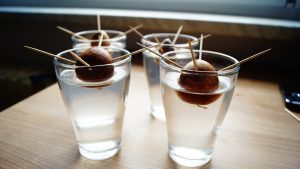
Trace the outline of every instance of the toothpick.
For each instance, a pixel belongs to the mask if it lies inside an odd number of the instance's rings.
[[[189,48],[192,56],[192,60],[194,65],[195,70],[198,70],[196,62],[196,58],[191,44],[190,40],[188,40]]]
[[[143,27],[143,25],[141,24],[139,25],[138,25],[129,29],[130,30],[125,31],[124,34],[128,34],[134,31],[135,30],[136,30]]]
[[[181,25],[178,29],[176,34],[172,42],[172,46],[173,45],[175,44],[177,40],[179,35],[181,32],[183,28],[183,25]]]
[[[102,44],[103,36],[103,32],[101,30],[101,23],[100,16],[101,15],[97,14],[97,28],[99,33],[101,33],[101,35],[98,35],[99,42],[98,46],[101,46]]]
[[[100,14],[97,14],[97,26],[99,33],[101,29],[101,25]]]
[[[60,26],[57,26],[57,28],[71,35],[73,35],[80,39],[86,40],[90,40],[89,39],[84,37],[80,35],[78,35],[71,31],[67,29]]]
[[[299,122],[300,122],[300,118],[291,111],[289,109],[285,108],[283,109],[296,120]]]
[[[237,63],[231,65],[221,69],[218,71],[224,71],[224,70],[232,68],[243,63],[253,59],[271,50],[271,48],[268,49],[253,55],[242,60]]]
[[[79,61],[86,66],[91,66],[83,60],[82,59],[82,58],[78,56],[78,55],[71,51],[69,53],[77,60]]]
[[[103,39],[104,35],[104,31],[103,33],[102,31],[100,37],[98,34],[99,42],[98,46],[102,46]]]
[[[153,53],[160,57],[165,59],[172,63],[179,68],[182,69],[182,67],[180,65],[173,61],[165,57],[164,57],[161,55],[153,51],[147,47],[139,43],[137,43],[138,45]]]
[[[113,59],[113,62],[117,60],[125,58],[129,56],[129,55],[133,55],[141,52],[145,50],[142,49],[139,49],[139,50],[126,54]]]
[[[203,39],[205,39],[213,35],[211,34],[207,34],[203,36]],[[193,40],[192,42],[195,42],[200,40],[201,39],[201,35],[198,39],[197,37],[197,40]]]
[[[133,31],[137,34],[142,38],[143,36],[143,34],[139,32],[136,28],[134,28],[131,26],[129,26],[132,30]]]
[[[203,36],[203,39],[210,37],[212,34],[207,34]],[[200,41],[201,36],[200,38],[198,38]],[[202,35],[202,34],[201,33],[201,35]]]
[[[158,38],[157,37],[156,35],[154,38],[156,42],[156,43],[160,44],[160,42]],[[164,51],[162,47],[159,48],[160,53],[164,53]]]
[[[201,61],[202,57],[202,53],[203,41],[203,35],[202,33],[200,38],[200,42],[199,46],[200,44],[199,49],[199,58]]]
[[[58,56],[48,52],[35,48],[27,46],[24,46],[24,47],[33,51],[41,53],[45,55],[53,57],[59,59],[69,62],[73,64],[77,63],[76,62],[62,57],[60,56]]]
[[[115,60],[122,59],[129,56],[130,55],[134,55],[144,51],[145,50],[147,49],[144,48],[142,49],[140,49],[132,52],[118,57],[113,59],[113,63]],[[149,46],[149,48],[155,47],[161,45],[159,44],[155,44],[157,45]]]
[[[120,37],[124,35],[126,35],[134,31],[134,28],[136,30],[144,26],[141,24],[139,25],[138,25],[134,27],[133,27],[126,31],[122,34],[120,34],[112,38],[116,38]]]
[[[156,35],[154,38],[156,42],[156,43],[160,43],[160,41],[157,37]]]

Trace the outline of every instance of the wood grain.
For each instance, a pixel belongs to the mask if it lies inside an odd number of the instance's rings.
[[[71,123],[64,107],[57,84],[50,87],[24,100],[0,113],[0,168],[11,169],[28,168],[50,168],[61,169],[65,168],[114,169],[159,169],[184,168],[174,164],[167,155],[167,137],[165,123],[153,119],[150,115],[146,79],[142,67],[134,66],[131,78],[128,105],[125,115],[122,149],[117,155],[110,159],[103,161],[94,161],[83,158],[78,151]],[[227,115],[219,133],[211,163],[203,168],[221,169],[300,169],[300,124],[289,116],[285,111],[277,85],[273,83],[244,79],[239,79],[237,83],[235,93]]]

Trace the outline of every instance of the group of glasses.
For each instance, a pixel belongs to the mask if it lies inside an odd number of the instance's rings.
[[[199,38],[190,35],[174,33],[153,33],[141,36],[141,44],[149,49],[144,48],[143,53],[143,63],[149,90],[151,113],[154,118],[161,121],[165,121],[167,129],[168,135],[169,157],[178,164],[190,167],[195,167],[204,165],[210,161],[216,136],[217,129],[222,123],[230,103],[239,69],[239,65],[225,71],[218,71],[224,67],[238,62],[235,58],[221,53],[199,49]],[[114,156],[119,150],[121,146],[121,140],[124,112],[125,112],[130,79],[131,65],[131,55],[117,60],[111,64],[90,66],[89,68],[114,66],[114,73],[112,77],[104,81],[96,82],[86,82],[81,80],[76,77],[76,69],[79,67],[74,64],[69,64],[56,58],[54,60],[55,69],[61,93],[67,110],[71,118],[79,148],[80,153],[86,158],[94,160],[103,160]],[[178,84],[178,80],[183,72],[181,68],[170,63],[170,60],[183,67],[188,63],[192,61],[192,55],[199,56],[213,65],[217,71],[214,72],[186,72],[189,74],[196,74],[196,76],[213,76],[218,78],[219,85],[216,90],[208,92],[192,92],[184,88]],[[112,30],[100,30],[105,32],[109,38],[101,39],[103,45],[107,41],[108,46],[97,46],[106,50],[115,58],[127,54],[131,54],[126,49],[126,43],[127,35],[120,31]],[[100,41],[92,37],[100,31],[98,30],[76,32],[71,38],[73,43],[73,48],[57,54],[59,56],[67,57],[75,62],[76,60],[67,54],[71,51],[79,55],[87,49],[91,47],[91,43]],[[211,99],[214,98],[214,102],[206,103],[200,101]],[[199,102],[192,102],[188,99],[200,100]],[[188,42],[190,42],[192,49],[192,53]]]

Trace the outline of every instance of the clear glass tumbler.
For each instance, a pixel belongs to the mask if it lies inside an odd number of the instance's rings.
[[[115,155],[120,148],[121,142],[121,137],[124,113],[126,105],[131,69],[131,56],[117,60],[111,64],[92,66],[77,66],[64,62],[60,60],[54,59],[54,64],[61,93],[63,99],[68,113],[69,113],[73,126],[81,155],[89,159],[96,160],[101,160],[109,158]],[[103,70],[108,69],[113,70],[112,76],[106,80],[98,82],[89,82],[80,80],[78,74],[79,69],[93,72],[96,70]],[[113,54],[113,58],[130,53],[123,49],[112,47],[103,47],[108,51]],[[88,48],[76,48],[61,52],[57,55],[72,59],[69,53],[71,51],[79,55]]]
[[[87,47],[94,46],[98,46],[100,40],[98,39],[99,37],[99,31],[97,30],[89,30],[87,31],[83,31],[75,33],[76,34],[71,37],[73,44],[73,48]],[[102,31],[106,32],[107,36],[104,36],[102,42],[102,46],[113,46],[124,49],[126,48],[126,40],[127,36],[124,33],[124,32],[113,30],[104,30]],[[83,37],[87,39],[84,39],[77,36],[79,36]],[[108,36],[109,38],[106,37]]]
[[[165,110],[168,137],[169,155],[172,160],[181,165],[189,167],[198,167],[203,165],[210,161],[218,127],[222,124],[227,111],[230,104],[239,70],[239,66],[223,71],[222,68],[238,62],[237,60],[230,56],[216,52],[202,50],[202,59],[210,63],[217,71],[186,71],[175,66],[169,61],[162,58],[160,61],[160,75],[162,90],[163,103]],[[182,51],[168,52],[163,55],[183,67],[192,60],[190,50],[180,50]],[[199,56],[199,50],[194,50],[196,56]]]
[[[143,53],[143,62],[147,79],[150,98],[151,114],[157,119],[164,121],[165,117],[164,109],[162,104],[162,100],[160,87],[159,68],[159,56],[156,55],[146,50]],[[159,43],[163,43],[161,47],[150,48],[154,51],[162,55],[163,53],[174,50],[176,51],[180,49],[189,48],[188,41],[189,39],[192,43],[192,47],[197,48],[199,43],[197,38],[192,36],[183,34],[179,34],[178,38],[174,44],[172,44],[173,40],[177,34],[174,33],[156,33],[152,34],[146,35],[141,39],[142,44],[146,46],[151,46],[155,45]]]

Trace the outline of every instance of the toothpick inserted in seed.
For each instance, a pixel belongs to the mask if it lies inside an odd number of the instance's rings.
[[[183,28],[183,25],[181,25],[178,29],[176,34],[171,44],[174,45],[176,42],[178,38],[178,37],[180,34]]]
[[[203,41],[203,35],[202,33],[200,38],[200,42],[199,46],[200,44],[199,49],[199,59],[201,60],[202,59],[202,55]]]
[[[97,26],[99,33],[101,29],[101,25],[100,14],[97,14]]]
[[[82,59],[82,58],[78,56],[78,55],[71,51],[69,53],[77,60],[86,66],[91,66],[83,60]]]
[[[182,67],[180,65],[173,61],[165,57],[164,57],[161,55],[155,52],[149,48],[139,43],[137,43],[138,45],[144,48],[152,53],[156,54],[158,56],[167,60],[172,63],[179,68],[182,69]]]
[[[272,49],[270,48],[268,49],[263,51],[255,54],[240,61],[236,63],[221,69],[218,71],[223,71],[229,69],[230,69],[243,63],[256,58],[257,57],[265,53],[270,51]]]
[[[189,48],[192,56],[192,60],[194,65],[194,69],[197,70],[198,70],[197,63],[196,62],[196,58],[191,44],[190,40],[188,40]]]
[[[78,38],[84,40],[89,40],[89,39],[84,37],[80,35],[78,35],[72,31],[67,29],[60,26],[57,26],[57,28],[71,35],[73,35]]]
[[[41,53],[45,55],[49,56],[62,60],[69,62],[73,64],[75,64],[75,61],[74,61],[61,57],[62,56],[58,56],[48,52],[35,48],[28,46],[23,46],[26,48],[36,52]]]
[[[132,52],[118,57],[113,59],[113,63],[116,59],[117,60],[128,57],[130,55],[134,55],[144,51],[145,50],[147,49],[143,48]],[[155,44],[157,45],[149,46],[149,48],[160,46],[159,45],[161,44]]]
[[[135,28],[131,26],[130,27],[129,25],[130,29],[132,29],[132,31],[133,31],[142,38],[143,36],[143,34],[141,33]]]

